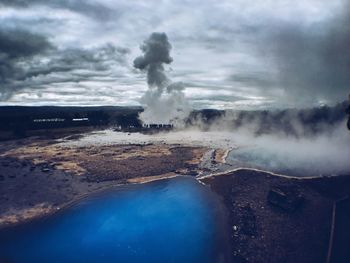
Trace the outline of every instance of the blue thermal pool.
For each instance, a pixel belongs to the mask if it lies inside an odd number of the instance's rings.
[[[93,195],[53,215],[28,223],[5,229],[0,231],[0,262],[17,263],[45,262],[55,263],[88,262],[138,263],[203,263],[226,262],[226,256],[225,217],[223,207],[215,194],[192,178],[181,177],[139,185],[124,186]]]

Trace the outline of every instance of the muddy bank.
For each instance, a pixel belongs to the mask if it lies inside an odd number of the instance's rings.
[[[120,184],[139,183],[173,177],[196,169],[207,149],[203,147],[187,147],[179,145],[153,144],[134,144],[74,147],[69,147],[57,141],[49,140],[39,140],[34,138],[2,142],[0,148],[0,227],[21,222],[56,211],[69,203],[78,199],[90,193],[109,188]]]
[[[301,179],[276,176],[266,172],[241,169],[227,174],[199,179],[204,183],[208,185],[218,194],[222,197],[228,211],[230,226],[229,231],[231,238],[230,245],[234,262],[267,262],[271,263],[278,262],[326,262],[329,251],[333,208],[334,202],[343,196],[350,195],[350,176],[335,177],[329,178]],[[350,231],[348,225],[343,231]]]

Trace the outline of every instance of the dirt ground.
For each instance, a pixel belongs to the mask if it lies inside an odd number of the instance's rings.
[[[67,204],[93,192],[117,185],[131,183],[140,183],[174,176],[178,173],[185,173],[196,168],[207,149],[198,147],[186,147],[179,145],[153,144],[68,147],[54,140],[40,140],[36,138],[29,138],[20,140],[1,142],[0,149],[0,227],[20,222],[58,210]]]

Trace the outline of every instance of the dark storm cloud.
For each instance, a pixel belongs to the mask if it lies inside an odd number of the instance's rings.
[[[274,26],[267,30],[267,34],[263,40],[266,41],[263,46],[259,47],[259,51],[265,53],[276,64],[276,68],[278,72],[277,79],[270,79],[272,85],[277,85],[281,88],[297,102],[310,101],[314,100],[337,101],[345,100],[350,90],[350,54],[349,50],[350,46],[350,10],[345,8],[346,12],[341,15],[335,17],[332,21],[308,27],[302,27],[292,24],[281,23],[278,27]],[[261,86],[265,86],[269,82],[263,81]]]
[[[124,48],[120,48],[110,44],[88,49],[73,48],[60,50],[53,46],[44,36],[20,30],[4,30],[0,29],[0,100],[7,100],[17,91],[24,88],[39,88],[43,85],[68,82],[77,82],[107,75],[113,77],[112,69],[115,64],[125,64],[125,57],[129,50]]]
[[[35,55],[49,49],[51,45],[48,40],[44,36],[20,30],[8,30],[0,28],[0,51],[2,55],[6,55],[10,59],[16,59],[22,57],[27,57]]]
[[[164,86],[164,93],[172,80],[189,84],[184,92],[191,102],[199,96],[203,103],[212,107],[236,107],[239,102],[225,94],[230,92],[248,99],[245,105],[255,105],[254,100],[262,106],[307,106],[311,103],[326,102],[337,102],[347,97],[349,78],[349,52],[345,51],[349,44],[349,12],[340,13],[339,9],[350,10],[347,0],[308,0],[300,1],[286,0],[282,1],[226,0],[219,1],[179,0],[160,1],[140,0],[136,1],[118,0],[0,0],[0,27],[3,32],[5,28],[26,30],[42,35],[37,40],[49,38],[52,47],[42,48],[34,43],[38,49],[28,48],[28,54],[18,54],[16,58],[8,58],[15,49],[2,52],[0,60],[2,80],[7,79],[6,90],[25,88],[7,102],[27,103],[39,93],[45,94],[45,89],[58,100],[64,101],[69,98],[60,96],[62,89],[75,90],[68,81],[76,81],[97,95],[93,98],[98,100],[97,86],[111,85],[110,92],[120,95],[125,103],[138,101],[145,89],[142,76],[129,66],[116,68],[113,59],[119,66],[126,55],[117,50],[113,51],[116,57],[109,60],[94,57],[94,52],[104,54],[108,48],[104,45],[109,42],[130,48],[133,55],[138,53],[138,44],[148,37],[148,32],[167,32],[175,52],[170,54],[176,62],[172,64],[173,70],[164,70],[169,62],[150,64],[144,52],[138,67],[149,73],[149,84],[156,86]],[[182,90],[185,85],[171,85],[168,90]],[[43,96],[33,100],[41,103],[51,98]],[[212,96],[211,86],[223,93]],[[106,103],[118,103],[122,100],[114,99],[106,100]],[[16,45],[25,45],[27,41],[20,41]],[[90,82],[92,78],[100,81]],[[127,92],[123,91],[128,86]]]
[[[91,71],[96,73],[110,70],[111,66],[115,63],[121,64],[125,63],[125,55],[129,53],[129,49],[115,47],[115,46],[111,44],[107,44],[96,48],[88,49],[73,49],[57,50],[51,53],[49,57],[49,62],[36,65],[32,65],[31,69],[27,73],[27,77],[30,77],[42,75],[47,75],[52,73],[67,72],[78,70],[86,70]]]
[[[25,77],[25,71],[19,64],[27,60],[31,60],[36,55],[44,53],[53,48],[47,39],[43,36],[20,30],[4,30],[0,28],[0,98],[1,100],[6,99],[11,95],[15,88],[11,85],[14,79],[23,80]]]
[[[20,8],[26,8],[37,5],[42,5],[49,6],[53,8],[69,9],[71,11],[83,14],[87,16],[101,20],[105,20],[110,18],[115,17],[116,11],[96,2],[76,0],[0,0],[0,6],[8,6]]]

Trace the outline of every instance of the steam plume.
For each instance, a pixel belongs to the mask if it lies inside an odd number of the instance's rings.
[[[164,64],[172,64],[173,58],[169,55],[172,47],[165,33],[155,33],[157,32],[151,34],[149,38],[144,41],[140,48],[144,55],[137,57],[134,61],[134,67],[141,70],[147,71],[147,80],[149,89],[147,91],[141,99],[141,103],[145,106],[144,112],[140,114],[140,118],[143,123],[172,123],[176,125],[181,124],[183,119],[189,115],[189,106],[184,94],[184,87],[183,83],[179,82],[172,83],[165,73]]]

